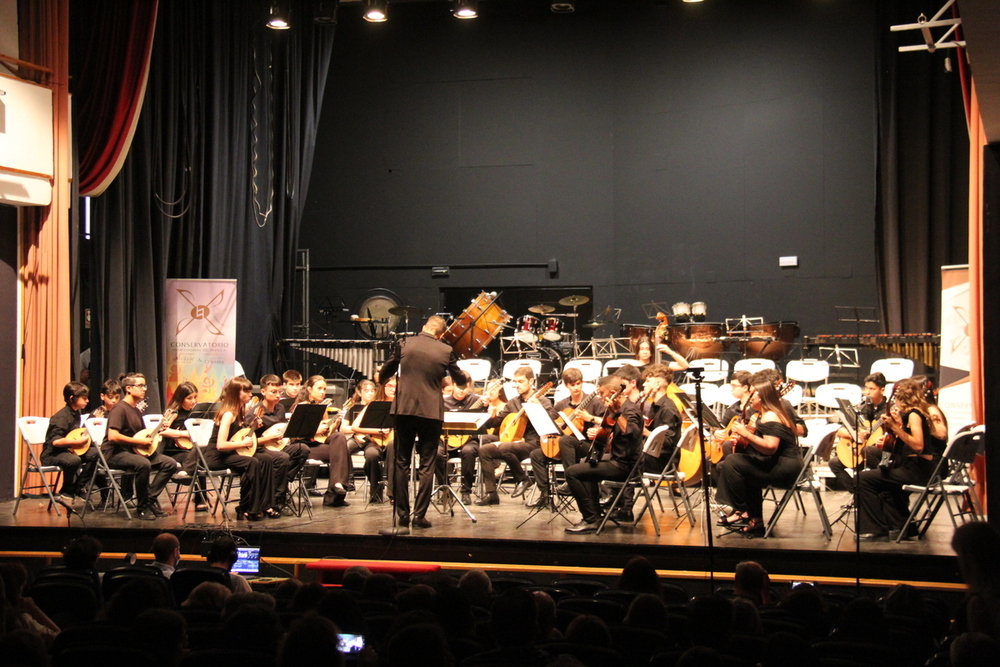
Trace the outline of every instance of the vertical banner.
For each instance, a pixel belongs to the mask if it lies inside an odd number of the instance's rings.
[[[236,357],[236,300],[237,280],[167,279],[166,284],[164,330],[166,370],[166,398],[168,403],[179,383],[190,381],[198,387],[200,402],[218,401],[222,387],[226,381],[234,376]]]
[[[971,362],[970,333],[970,289],[968,265],[942,266],[941,341],[939,378],[940,389],[938,401],[949,422],[950,436],[963,426],[974,422],[970,382]]]

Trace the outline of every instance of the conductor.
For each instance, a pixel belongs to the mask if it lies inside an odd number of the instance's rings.
[[[409,484],[411,459],[414,443],[418,441],[419,469],[419,486],[412,515],[412,523],[415,528],[429,528],[432,524],[424,517],[430,503],[435,463],[444,414],[441,380],[449,374],[457,386],[464,387],[466,380],[451,346],[438,340],[446,328],[445,320],[437,315],[429,317],[418,335],[402,341],[393,355],[382,368],[378,380],[383,384],[399,370],[399,378],[391,412],[394,416],[396,472],[393,485],[395,509],[399,527],[407,527],[410,523]]]

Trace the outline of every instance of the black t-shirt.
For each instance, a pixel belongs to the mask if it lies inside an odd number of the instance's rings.
[[[132,451],[131,445],[127,443],[111,442],[109,436],[112,429],[116,430],[119,434],[129,437],[133,437],[145,428],[142,414],[137,408],[122,400],[117,403],[108,415],[107,433],[101,446],[103,454],[107,457],[119,451]]]
[[[54,441],[64,438],[69,432],[80,426],[81,411],[76,411],[66,405],[50,418],[43,449],[43,453],[47,455],[54,455],[66,449],[52,445]]]

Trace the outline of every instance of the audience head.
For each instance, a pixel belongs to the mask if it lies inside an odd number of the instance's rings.
[[[395,578],[391,575],[384,573],[375,573],[366,578],[363,588],[363,593],[366,598],[374,600],[379,600],[389,602],[394,602],[398,591],[398,584]]]
[[[237,559],[237,547],[235,541],[230,536],[223,536],[216,539],[212,544],[206,559],[209,564],[229,571]]]
[[[996,665],[996,657],[1000,649],[1000,643],[987,634],[980,632],[967,632],[956,637],[949,650],[950,660],[950,667],[992,667]]]
[[[333,588],[326,590],[322,598],[316,603],[315,608],[316,613],[328,619],[344,632],[355,634],[362,634],[364,630],[364,619],[355,596],[346,590]]]
[[[227,647],[276,657],[283,630],[275,610],[256,604],[244,604],[223,620],[220,634]]]
[[[153,580],[145,578],[135,578],[128,581],[119,588],[99,612],[98,619],[122,626],[129,626],[143,612],[150,609],[169,609],[170,603],[163,588]]]
[[[544,591],[534,591],[533,594],[536,604],[538,624],[538,632],[537,636],[541,640],[551,639],[554,634],[557,616],[556,605],[554,601],[550,595]]]
[[[485,608],[489,608],[492,598],[493,593],[491,580],[485,571],[481,569],[472,569],[463,574],[460,579],[458,586],[467,596],[472,605]]]
[[[217,582],[202,582],[194,588],[182,604],[182,606],[188,607],[212,609],[217,609],[221,611],[224,606],[227,599],[232,595],[232,591],[227,587]]]
[[[989,593],[993,595],[1000,595],[1000,568],[995,567],[996,554],[1000,553],[1000,530],[986,522],[971,522],[959,526],[953,533],[951,545],[956,554],[960,573],[969,590],[975,593]]]
[[[276,601],[273,596],[265,593],[250,591],[252,592],[244,592],[234,593],[225,600],[222,611],[222,616],[223,620],[231,616],[242,607],[248,605],[254,605],[274,611],[276,607]]]
[[[534,642],[537,629],[537,608],[534,596],[528,591],[522,588],[511,588],[499,595],[493,603],[490,615],[490,625],[498,647],[526,646]]]
[[[639,556],[629,560],[622,570],[618,585],[618,589],[629,591],[652,594],[662,597],[662,588],[658,573],[647,558]]]
[[[756,605],[750,599],[743,597],[736,597],[731,600],[733,608],[733,624],[732,628],[733,634],[757,636],[763,634],[763,630],[761,622],[760,614]]]
[[[399,592],[396,597],[397,606],[400,613],[404,613],[416,610],[430,610],[435,593],[433,588],[425,584],[416,584]]]
[[[155,560],[159,562],[174,566],[180,561],[179,544],[178,538],[170,532],[165,532],[156,536],[153,542],[152,549]]]
[[[339,648],[339,631],[336,625],[328,619],[314,614],[308,614],[294,623],[284,638],[280,650],[278,662],[279,667],[301,667],[305,665],[312,667],[343,667],[344,660]]]
[[[770,605],[770,584],[768,572],[758,563],[754,561],[743,561],[737,565],[735,570],[734,595],[751,600],[755,605]]]
[[[575,644],[584,644],[611,648],[610,632],[605,621],[594,615],[582,614],[575,617],[568,625],[566,633],[566,641]]]
[[[348,568],[344,573],[342,579],[342,587],[349,590],[361,591],[365,581],[372,573],[369,568],[360,565],[356,565]]]
[[[304,611],[316,609],[318,605],[327,593],[326,589],[319,583],[313,582],[304,585],[296,592],[291,601],[291,608],[300,611]]]
[[[96,571],[96,567],[102,551],[102,546],[98,539],[85,535],[71,541],[63,550],[63,563],[66,568],[77,570]]]
[[[786,610],[790,616],[805,627],[812,635],[813,639],[824,637],[829,633],[829,620],[827,614],[827,605],[819,590],[811,584],[798,584],[779,604],[780,608]]]
[[[641,593],[634,598],[630,604],[624,621],[625,625],[663,632],[667,630],[667,619],[666,608],[662,599],[656,595],[648,593]]]

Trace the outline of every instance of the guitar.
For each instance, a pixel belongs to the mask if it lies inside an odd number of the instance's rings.
[[[561,422],[567,425],[563,430],[563,435],[575,435],[573,430],[567,424],[572,423],[576,430],[582,432],[585,424],[584,420],[579,416],[593,401],[598,396],[598,392],[595,391],[582,399],[580,404],[576,408],[568,407],[562,410],[556,417],[557,426]]]
[[[86,441],[79,445],[67,447],[66,449],[76,455],[81,456],[87,452],[91,445],[91,441],[89,433],[85,427],[79,427],[66,434],[65,438],[69,440],[77,440],[86,439]]]
[[[461,410],[464,412],[473,412],[481,409],[488,395],[504,382],[502,379],[498,378],[489,382],[485,388],[483,394],[473,403],[468,408]],[[457,449],[461,447],[468,441],[471,436],[467,435],[448,435],[446,438],[447,449]]]
[[[522,440],[526,429],[528,420],[525,415],[523,404],[543,396],[552,386],[552,382],[548,382],[535,392],[526,401],[522,401],[522,408],[516,413],[508,414],[504,419],[500,427],[500,431],[499,442],[514,442]]]
[[[160,440],[160,434],[162,430],[170,426],[177,416],[177,411],[172,409],[167,409],[162,416],[160,423],[152,428],[144,429],[134,435],[137,438],[151,438],[150,444],[138,445],[132,445],[134,453],[147,457],[151,456],[157,451]]]
[[[234,450],[236,453],[244,456],[252,457],[256,452],[258,441],[254,426],[255,422],[263,415],[264,407],[255,396],[245,411],[245,415],[242,421],[242,428],[228,438],[232,442],[243,440],[249,438],[252,444]]]
[[[613,430],[620,413],[613,413],[611,409],[607,409],[603,417],[600,427],[593,440],[591,448],[585,459],[588,464],[595,466],[599,463],[604,454],[611,452],[613,437]],[[614,393],[607,399],[607,403],[613,403],[625,390],[627,385],[622,383],[620,389]]]

